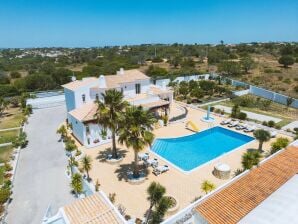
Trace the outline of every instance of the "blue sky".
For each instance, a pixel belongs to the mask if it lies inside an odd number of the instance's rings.
[[[149,1],[135,0],[108,0],[104,1],[98,0],[0,0],[0,47],[43,47],[48,46],[81,47],[151,43],[218,43],[221,39],[228,43],[233,43],[259,41],[298,41],[298,0],[292,0],[183,0],[153,0]]]

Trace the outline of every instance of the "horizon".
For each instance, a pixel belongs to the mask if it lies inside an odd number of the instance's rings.
[[[222,2],[218,0],[208,1],[204,0],[183,2],[179,0],[172,1],[168,0],[161,2],[155,0],[150,4],[133,0],[124,2],[117,0],[110,2],[102,2],[93,0],[85,1],[80,0],[74,1],[61,1],[55,0],[50,2],[33,0],[28,1],[18,0],[3,3],[0,9],[0,28],[5,31],[5,35],[0,35],[0,48],[40,48],[49,47],[82,48],[112,46],[139,45],[144,43],[157,44],[171,44],[175,43],[190,44],[217,44],[222,40],[226,43],[232,44],[258,42],[296,42],[298,38],[298,2],[289,0],[284,1],[254,0],[247,2],[240,2],[233,0]]]

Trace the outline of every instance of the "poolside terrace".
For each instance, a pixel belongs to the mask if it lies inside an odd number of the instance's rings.
[[[128,149],[124,146],[118,145],[121,154],[124,155],[124,159],[118,164],[110,164],[104,161],[106,156],[112,144],[106,144],[90,149],[80,147],[84,154],[92,156],[92,170],[89,172],[93,182],[99,181],[100,185],[100,189],[104,191],[107,195],[110,193],[116,193],[115,205],[123,205],[126,209],[126,214],[134,217],[143,218],[149,206],[146,190],[152,181],[156,181],[165,186],[167,190],[167,194],[174,196],[179,202],[179,210],[187,206],[197,198],[204,195],[200,188],[201,183],[205,180],[213,182],[217,187],[225,183],[230,180],[222,180],[215,177],[212,173],[215,164],[219,162],[228,164],[231,168],[232,173],[231,178],[236,169],[241,168],[241,156],[248,148],[257,148],[259,142],[253,141],[228,154],[222,156],[214,160],[207,164],[202,166],[188,174],[186,174],[175,168],[170,164],[158,158],[159,162],[160,166],[166,164],[170,167],[169,171],[158,176],[152,174],[153,168],[143,169],[146,174],[146,181],[138,185],[133,185],[127,181],[127,172],[131,169],[134,156],[133,151]],[[177,137],[192,134],[193,132],[185,127],[187,121],[192,121],[200,130],[200,131],[211,127],[210,123],[202,122],[201,118],[206,115],[206,112],[201,110],[188,108],[188,113],[185,120],[163,127],[154,130],[155,138],[164,137]],[[218,116],[214,116],[215,120],[213,126],[219,125],[220,122],[226,118]],[[275,140],[273,139],[268,142],[264,143],[263,148],[267,152],[270,148],[270,144]],[[179,113],[180,111],[175,107],[179,106],[174,102],[171,112]],[[148,152],[151,158],[157,158],[149,149],[143,151]],[[278,134],[277,137],[286,137]],[[168,213],[168,216],[173,215]]]

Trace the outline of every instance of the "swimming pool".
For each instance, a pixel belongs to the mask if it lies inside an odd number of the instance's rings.
[[[237,148],[255,139],[249,136],[217,126],[206,130],[192,135],[182,137],[174,138],[160,138],[155,140],[151,148],[151,150],[183,171],[189,172],[195,168]]]

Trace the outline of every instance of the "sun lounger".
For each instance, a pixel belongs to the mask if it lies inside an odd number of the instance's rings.
[[[149,159],[145,161],[144,162],[145,165],[148,166],[157,167],[158,165],[158,161],[155,157],[154,159]]]
[[[245,129],[249,126],[246,124],[241,124],[243,125],[238,125],[236,126],[236,130],[240,130]]]
[[[153,172],[153,173],[157,176],[163,173],[168,171],[169,169],[168,165],[162,165],[164,166],[159,166],[154,169]]]
[[[276,137],[277,133],[276,131],[270,131],[271,138],[275,138]]]
[[[224,125],[228,124],[233,120],[230,119],[228,119],[223,121],[219,124]]]
[[[251,132],[255,130],[255,126],[248,126],[245,130],[244,128],[244,132]]]
[[[139,160],[143,160],[144,161],[149,159],[149,153],[140,153],[142,154],[138,154],[138,158]]]
[[[239,123],[239,121],[235,121],[231,123],[227,126],[230,127],[234,127],[238,125]]]

